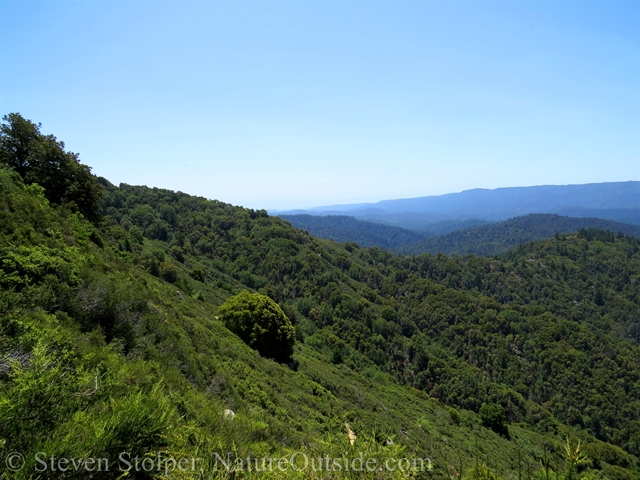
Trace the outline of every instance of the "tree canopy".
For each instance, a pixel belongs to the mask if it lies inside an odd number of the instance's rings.
[[[488,404],[483,404],[480,409],[479,412],[482,424],[497,433],[504,435],[508,437],[508,431],[506,415],[503,406],[493,403]]]
[[[0,131],[0,162],[16,171],[26,184],[36,183],[42,186],[47,200],[54,204],[63,204],[93,220],[98,219],[97,211],[102,192],[102,188],[88,166],[80,163],[77,153],[66,151],[64,142],[58,141],[54,135],[45,135],[40,132],[41,124],[36,124],[24,118],[18,113],[11,113],[4,116]]]
[[[267,296],[244,291],[239,294],[230,298],[220,307],[219,315],[229,329],[238,335],[246,344],[260,352],[263,356],[284,362],[291,358],[295,339],[295,331],[290,321],[279,306]]]

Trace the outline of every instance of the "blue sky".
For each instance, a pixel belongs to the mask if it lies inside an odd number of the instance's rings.
[[[143,184],[183,191],[253,208],[284,209],[440,194],[476,188],[639,180],[640,82],[639,2],[523,1],[406,2],[340,1],[291,2],[1,1],[0,113],[18,112],[41,125],[43,133],[53,133],[97,173],[116,183]]]

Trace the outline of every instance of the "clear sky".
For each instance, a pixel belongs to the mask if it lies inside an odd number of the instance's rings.
[[[476,188],[639,180],[640,82],[639,1],[533,1],[245,1],[2,1],[0,7],[0,113],[18,112],[41,125],[43,133],[53,133],[98,174],[116,183],[143,184],[183,191],[253,208],[285,209],[441,194]]]

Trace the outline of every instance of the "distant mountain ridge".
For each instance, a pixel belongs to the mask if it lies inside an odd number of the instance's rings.
[[[626,235],[640,238],[640,226],[630,225],[597,218],[576,218],[561,216],[554,214],[531,214],[526,216],[516,217],[505,221],[452,232],[440,236],[429,238],[417,244],[398,249],[400,253],[413,254],[429,253],[460,254],[472,254],[480,256],[485,256],[501,254],[517,246],[532,241],[549,239],[559,234],[574,232],[584,229],[594,229],[609,230],[615,233],[621,232]]]
[[[636,225],[640,225],[640,181],[625,181],[576,185],[513,187],[493,189],[475,189],[449,194],[405,199],[385,200],[376,203],[345,205],[322,206],[295,212],[316,215],[349,215],[360,219],[429,232],[431,224],[451,220],[463,220],[498,221],[534,213],[551,213],[581,217],[602,218]],[[280,216],[294,212],[279,212]]]
[[[376,246],[388,249],[394,249],[418,243],[428,238],[426,234],[393,226],[359,220],[349,216],[314,216],[308,215],[281,215],[280,218],[289,222],[295,227],[308,231],[311,235],[336,241],[340,243],[355,242],[360,246],[367,247]]]
[[[497,212],[518,209],[573,207],[596,209],[640,208],[640,182],[635,181],[568,185],[553,185],[522,187],[509,187],[493,189],[478,188],[450,194],[403,199],[385,200],[370,204],[338,205],[331,207],[316,207],[308,210],[315,211],[323,211],[378,210],[386,212],[424,212],[443,213],[463,209],[468,212],[482,213],[488,208]]]

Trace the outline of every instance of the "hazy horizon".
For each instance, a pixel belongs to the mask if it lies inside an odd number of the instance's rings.
[[[634,182],[640,185],[640,181],[634,180],[623,180],[615,182],[591,182],[584,184],[543,185],[498,187],[489,189],[481,188],[481,187],[462,190],[462,191],[451,192],[435,195],[428,195],[413,197],[386,198],[371,202],[362,202],[350,204],[348,203],[338,203],[323,205],[318,205],[307,208],[280,209],[267,209],[271,213],[278,214],[278,213],[294,211],[309,211],[322,208],[338,207],[362,205],[372,205],[391,200],[407,200],[434,196],[453,195],[474,190],[490,190],[490,191],[503,189],[516,188],[547,187],[557,187],[570,186],[585,185],[597,183],[619,183]],[[638,201],[640,209],[640,189]]]
[[[115,183],[142,184],[181,191],[252,208],[276,211],[446,194],[468,190],[640,180],[639,2],[190,2],[0,2],[0,114],[16,112],[42,125],[42,133],[53,133],[98,174]]]

